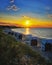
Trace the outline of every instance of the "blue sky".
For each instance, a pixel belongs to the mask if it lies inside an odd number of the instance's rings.
[[[11,0],[13,1],[9,0],[0,0],[0,18],[4,17],[4,15],[9,16],[14,16],[12,15],[19,17],[23,16],[24,15],[31,17],[41,18],[40,19],[42,18],[52,20],[52,0]],[[11,9],[11,7],[12,7],[12,8]]]

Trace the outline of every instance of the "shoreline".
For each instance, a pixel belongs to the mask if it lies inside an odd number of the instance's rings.
[[[52,56],[50,57],[50,56],[52,53],[51,52],[47,52],[45,51],[45,43],[51,43],[52,44],[52,39],[40,38],[30,35],[28,36],[28,35],[24,35],[27,36],[27,38],[29,38],[31,40],[31,37],[35,39],[38,39],[38,43],[36,43],[40,45],[40,47],[37,46],[32,46],[32,48],[34,50],[36,49],[37,52],[39,52],[42,56],[45,57],[46,59],[49,59],[52,58]],[[7,31],[7,30],[4,30],[4,33],[8,34],[8,32],[10,32],[9,35],[12,35],[17,41],[21,41],[23,43],[27,44],[28,45],[31,46],[31,44],[30,41],[28,41],[26,40],[24,41],[24,40],[18,39],[18,36],[21,35],[23,36],[24,34],[18,32],[11,31],[11,30]],[[51,42],[49,40],[51,40]],[[27,43],[28,43],[28,44]],[[50,57],[50,58],[49,58]],[[51,59],[52,60],[52,59]]]
[[[37,36],[30,34],[26,34],[13,31],[12,30],[7,28],[8,29],[4,30],[6,33],[11,32],[18,34],[21,34],[27,36],[27,35],[31,35],[32,37],[36,37],[40,39],[41,40],[52,40],[52,38],[42,37]]]

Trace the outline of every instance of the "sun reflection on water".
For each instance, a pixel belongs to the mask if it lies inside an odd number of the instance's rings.
[[[25,33],[26,35],[30,34],[29,30],[31,29],[27,28],[25,29]]]

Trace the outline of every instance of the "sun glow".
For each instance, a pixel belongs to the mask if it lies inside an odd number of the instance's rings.
[[[26,20],[26,25],[29,25],[30,23],[30,21],[28,20]]]
[[[7,16],[3,17],[5,18],[0,18],[0,25],[11,25],[19,27],[24,27],[28,28],[33,27],[37,28],[38,27],[42,27],[46,28],[44,27],[49,28],[47,27],[52,28],[52,20],[42,19],[36,18],[32,18],[25,16],[21,18],[19,16],[19,19],[13,17]]]
[[[26,20],[25,23],[25,27],[30,27],[31,25],[31,21],[30,20]]]

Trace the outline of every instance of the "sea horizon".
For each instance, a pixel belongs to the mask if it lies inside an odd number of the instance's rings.
[[[23,34],[35,36],[41,38],[43,38],[52,39],[52,28],[12,28],[11,30],[15,32],[18,32]]]

